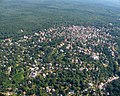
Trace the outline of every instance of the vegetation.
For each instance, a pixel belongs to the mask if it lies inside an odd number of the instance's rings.
[[[109,5],[105,5],[101,3],[93,3],[75,0],[75,2],[71,0],[33,0],[18,0],[20,1],[12,0],[0,0],[0,92],[0,96],[8,95],[17,96],[61,96],[59,95],[68,96],[80,96],[87,96],[91,95],[95,96],[106,95],[115,96],[119,96],[120,86],[119,88],[120,64],[120,14],[119,7]]]
[[[108,94],[108,92],[110,96],[119,96],[120,92],[119,89],[120,91],[120,79],[117,80],[108,85],[106,89],[106,93]]]
[[[51,27],[62,25],[68,26],[69,25],[82,25],[86,26],[91,25],[101,26],[108,25],[109,21],[110,22],[114,23],[115,26],[119,26],[120,25],[118,20],[120,15],[120,12],[118,8],[111,7],[98,4],[86,3],[78,1],[74,2],[71,0],[70,1],[66,0],[48,0],[34,0],[36,1],[28,0],[18,0],[20,1],[12,0],[1,0],[0,3],[0,38],[7,38],[12,36],[13,37],[18,38],[27,34],[30,34],[43,29],[47,29]],[[24,32],[19,31],[23,28]]]
[[[32,35],[26,35],[22,37],[18,40],[15,40],[11,38],[1,40],[0,49],[0,57],[1,59],[0,64],[1,72],[0,76],[1,76],[0,83],[1,87],[0,92],[13,92],[10,94],[27,95],[38,95],[36,96],[43,95],[41,96],[48,95],[73,95],[71,94],[78,95],[78,94],[85,95],[89,95],[91,94],[96,95],[100,94],[104,88],[101,84],[118,77],[114,77],[119,73],[119,67],[117,59],[118,55],[117,50],[118,52],[118,46],[114,39],[114,35],[113,37],[106,32],[112,30],[104,27],[99,27],[99,29],[95,27],[91,26],[83,27],[85,26],[73,26],[75,25],[67,27],[63,26],[55,28],[51,28],[47,30],[36,32]],[[117,27],[113,28],[114,29]]]

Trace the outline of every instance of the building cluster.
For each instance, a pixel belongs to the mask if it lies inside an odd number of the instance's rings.
[[[35,35],[30,35],[22,37],[18,41],[14,41],[10,38],[3,40],[0,45],[1,46],[0,51],[0,65],[3,69],[7,71],[6,73],[8,74],[12,74],[12,69],[13,71],[14,66],[22,66],[26,67],[29,73],[28,74],[28,78],[36,78],[40,74],[43,78],[47,78],[48,75],[52,74],[56,76],[58,71],[67,70],[72,71],[70,72],[75,72],[78,70],[81,72],[85,71],[85,72],[89,73],[86,78],[87,83],[85,84],[91,88],[95,89],[94,88],[97,84],[103,82],[101,81],[96,81],[94,78],[96,77],[92,74],[90,74],[90,72],[99,72],[102,68],[107,69],[105,68],[109,68],[109,57],[113,58],[114,59],[117,55],[117,45],[114,41],[112,36],[109,34],[105,32],[103,32],[104,27],[99,29],[92,26],[85,27],[83,26],[73,26],[75,25],[68,27],[60,26],[62,27],[52,28],[48,29],[50,30],[40,31],[33,34]],[[53,86],[46,86],[46,87],[42,89],[46,90],[46,91],[51,94],[57,90],[51,87]],[[74,94],[74,89],[67,93],[70,94]],[[94,62],[99,62],[100,60],[101,64],[97,65],[98,64]],[[87,87],[86,89],[82,90],[88,91]],[[71,67],[74,66],[76,67]]]

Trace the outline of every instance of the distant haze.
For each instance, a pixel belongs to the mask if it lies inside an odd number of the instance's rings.
[[[68,0],[70,1],[74,2],[72,1],[76,2],[89,3],[93,4],[97,4],[102,5],[100,4],[107,6],[115,7],[120,8],[120,0]],[[63,0],[61,1],[65,1],[67,0]],[[53,1],[55,0],[50,0]],[[58,1],[59,1],[60,0],[58,0]]]

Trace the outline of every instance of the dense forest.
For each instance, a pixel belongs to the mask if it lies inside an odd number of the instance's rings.
[[[0,0],[0,96],[8,95],[13,96],[102,96],[106,95],[111,96],[119,96],[120,86],[120,47],[120,11],[119,2],[120,1],[116,0],[117,3],[111,1],[105,0],[98,1],[92,0],[88,0],[84,1],[78,0],[72,1],[74,0],[18,0]]]
[[[86,26],[89,25],[104,26],[108,24],[109,22],[113,22],[115,26],[119,26],[120,24],[118,24],[119,22],[120,12],[118,7],[108,6],[103,5],[102,3],[98,4],[90,3],[89,5],[90,0],[88,3],[82,1],[76,0],[75,2],[72,0],[69,1],[65,0],[34,0],[36,1],[30,0],[18,0],[20,1],[12,0],[1,0],[0,3],[0,26],[0,37],[2,38],[13,37],[17,37],[17,38],[22,35],[34,33],[36,30],[40,30],[49,28],[54,26],[65,25],[65,26],[70,25],[82,25]],[[20,31],[22,28],[24,31],[22,34]]]

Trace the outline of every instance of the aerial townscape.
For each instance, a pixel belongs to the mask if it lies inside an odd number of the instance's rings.
[[[120,96],[120,4],[119,0],[55,0],[0,0],[0,96]]]
[[[22,37],[17,41],[12,40],[12,38],[8,38],[1,41],[0,46],[0,57],[1,59],[0,64],[1,68],[1,72],[3,76],[1,80],[3,81],[1,86],[7,94],[12,94],[19,93],[23,95],[30,95],[32,96],[41,94],[45,96],[45,94],[57,96],[58,95],[77,95],[82,94],[84,95],[91,94],[95,96],[100,93],[105,94],[104,92],[106,87],[106,84],[110,82],[119,78],[119,77],[116,73],[120,67],[117,61],[118,54],[117,49],[118,51],[118,45],[114,40],[114,36],[112,36],[108,33],[105,32],[111,29],[101,28],[96,28],[93,26],[76,26],[72,26],[66,27],[63,26],[55,28],[51,28],[47,30],[37,32],[32,35],[28,35]],[[109,92],[106,93],[109,94]]]

